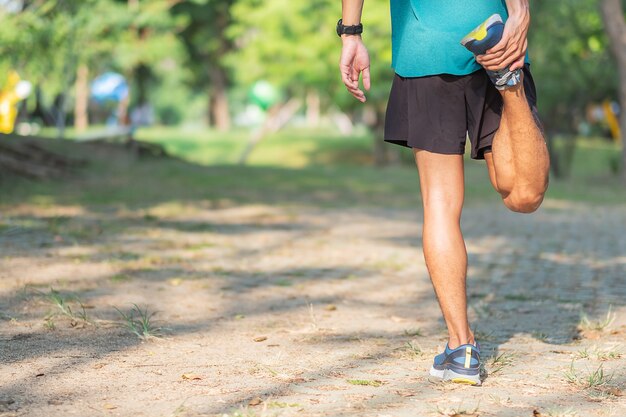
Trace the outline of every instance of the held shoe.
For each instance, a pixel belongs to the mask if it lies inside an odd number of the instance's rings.
[[[440,378],[445,381],[451,381],[457,383],[473,385],[481,385],[480,372],[480,349],[477,342],[476,346],[469,344],[462,345],[455,349],[449,349],[447,344],[443,353],[435,356],[433,365],[430,371],[430,375],[437,378]]]
[[[504,29],[504,24],[499,14],[494,14],[465,37],[461,40],[461,44],[475,55],[484,55],[486,51],[494,46],[501,40]],[[489,77],[498,90],[503,90],[521,83],[521,69],[512,71],[508,68],[495,71],[486,70]]]

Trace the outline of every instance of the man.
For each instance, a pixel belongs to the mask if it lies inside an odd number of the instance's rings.
[[[455,382],[480,385],[480,350],[468,323],[466,297],[467,254],[460,226],[464,189],[463,157],[466,137],[471,140],[471,158],[485,160],[492,185],[501,196],[505,206],[514,212],[527,213],[535,211],[541,203],[548,184],[549,159],[546,145],[537,117],[535,88],[528,65],[525,61],[530,14],[528,0],[391,0],[393,67],[396,73],[388,102],[384,141],[412,148],[419,174],[424,211],[423,244],[425,260],[449,333],[449,339],[444,351],[434,359],[431,375]],[[340,65],[342,80],[351,94],[363,103],[367,100],[359,85],[360,75],[366,91],[370,89],[369,56],[359,33],[363,0],[342,0],[343,14],[338,27],[343,43]],[[481,55],[475,56],[460,43],[465,36],[495,13],[506,19],[500,41]],[[505,80],[496,88],[486,71],[518,75]]]

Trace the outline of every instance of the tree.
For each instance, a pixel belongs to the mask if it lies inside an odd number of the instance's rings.
[[[351,113],[363,112],[365,121],[375,133],[375,158],[378,163],[385,163],[388,146],[384,146],[381,139],[386,101],[393,73],[390,67],[391,55],[389,13],[387,0],[369,0],[362,16],[365,27],[363,37],[371,56],[372,90],[368,95],[368,101],[364,107],[347,93],[341,81],[338,66],[341,44],[335,32],[335,25],[341,14],[341,2],[334,0],[313,0],[305,1],[283,0],[239,0],[232,8],[234,22],[227,34],[238,47],[228,57],[228,64],[240,85],[249,86],[257,80],[264,79],[281,88],[288,97],[299,97],[303,100],[313,92],[319,95],[321,104],[327,108],[335,105]]]
[[[623,6],[621,0],[602,0],[600,4],[601,11],[607,33],[610,39],[611,49],[616,60],[618,69],[619,79],[619,100],[621,109],[619,117],[622,143],[622,177],[626,183],[626,25]]]
[[[231,24],[231,8],[235,2],[234,0],[181,0],[170,9],[175,17],[183,19],[179,33],[187,52],[186,64],[191,68],[194,74],[194,86],[198,88],[209,88],[209,121],[215,124],[218,130],[227,130],[230,126],[230,117],[228,95],[228,89],[231,81],[224,63],[224,58],[233,48],[233,42],[223,34]]]

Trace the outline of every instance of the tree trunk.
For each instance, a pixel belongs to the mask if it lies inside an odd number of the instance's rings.
[[[382,128],[382,120],[375,107],[371,105],[365,105],[363,111],[363,121],[368,128],[372,131],[374,137],[373,156],[374,164],[377,166],[386,166],[389,162],[388,148],[387,147],[381,138]]]
[[[211,85],[212,89],[212,94],[210,97],[210,103],[209,107],[210,115],[210,120],[217,130],[222,131],[227,131],[231,125],[229,110],[229,105],[227,93],[227,85],[226,76],[224,70],[220,68],[213,68],[210,72]]]
[[[65,109],[66,101],[66,96],[65,92],[58,94],[55,99],[55,119],[57,131],[57,138],[61,139],[65,137],[66,119]]]
[[[307,92],[306,99],[306,118],[308,127],[318,127],[320,122],[320,96],[317,90],[312,89]]]
[[[265,138],[268,134],[276,132],[283,128],[293,117],[300,108],[301,106],[301,99],[293,98],[283,105],[276,105],[269,110],[267,118],[262,126],[257,131],[253,133],[247,145],[239,159],[239,164],[244,165],[247,161],[249,156],[258,143]]]
[[[75,128],[77,132],[84,132],[87,128],[89,123],[88,118],[89,87],[88,82],[88,67],[83,64],[78,67],[75,85],[75,96],[74,119]]]
[[[624,17],[624,11],[622,5],[621,0],[601,0],[600,7],[606,32],[610,40],[611,48],[613,54],[617,62],[619,77],[619,92],[620,112],[619,119],[622,148],[622,154],[621,175],[626,184],[626,141],[624,137],[626,133],[626,23]]]

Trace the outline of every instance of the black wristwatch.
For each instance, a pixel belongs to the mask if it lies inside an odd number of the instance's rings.
[[[361,34],[363,31],[363,26],[361,22],[357,25],[346,26],[342,24],[342,19],[340,19],[337,24],[336,30],[338,35],[340,37],[345,34],[350,35],[354,35]]]

